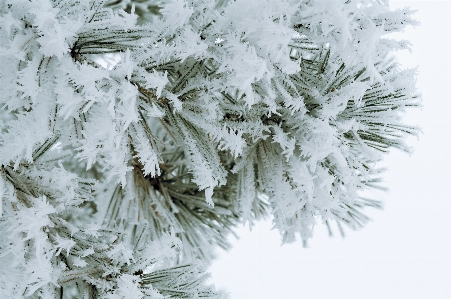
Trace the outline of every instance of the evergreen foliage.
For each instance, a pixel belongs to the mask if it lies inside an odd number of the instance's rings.
[[[360,192],[368,188],[379,188],[380,170],[375,165],[391,147],[410,152],[403,136],[417,134],[418,128],[403,123],[401,117],[406,108],[421,106],[415,87],[415,70],[401,70],[393,55],[394,50],[409,49],[409,42],[389,39],[386,34],[401,31],[408,25],[417,25],[408,9],[391,11],[384,0],[164,0],[107,1],[103,0],[0,0],[0,102],[1,106],[0,165],[0,298],[223,298],[228,296],[207,285],[204,267],[213,257],[212,249],[217,246],[229,249],[228,236],[238,224],[249,224],[270,214],[285,243],[300,238],[307,242],[319,217],[329,228],[334,221],[342,232],[342,223],[354,229],[362,226],[368,219],[363,212],[364,207],[382,207],[379,201],[360,197]]]

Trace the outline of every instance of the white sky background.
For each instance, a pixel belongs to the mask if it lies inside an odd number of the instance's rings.
[[[450,56],[451,36],[451,1],[391,1],[391,8],[400,8],[408,6],[417,11],[416,17],[422,24],[415,28],[409,28],[402,36],[413,43],[413,53],[398,53],[401,62],[408,67],[419,66],[417,86],[423,97],[424,109],[409,112],[405,119],[407,123],[421,126],[423,133],[419,139],[410,138],[408,143],[416,149],[412,156],[393,150],[383,163],[389,168],[383,176],[391,192],[377,195],[386,203],[383,211],[368,210],[368,214],[374,220],[358,232],[347,230],[347,237],[342,240],[336,228],[334,238],[329,238],[324,224],[318,225],[307,249],[302,248],[301,242],[280,246],[281,241],[277,231],[271,231],[270,220],[258,223],[251,233],[247,228],[239,229],[240,240],[233,240],[233,248],[230,252],[219,251],[219,257],[210,269],[216,287],[231,292],[231,299],[389,299],[451,299],[451,197],[449,187],[451,183],[451,157],[450,153],[451,139],[451,100],[449,96],[451,88],[451,60]]]

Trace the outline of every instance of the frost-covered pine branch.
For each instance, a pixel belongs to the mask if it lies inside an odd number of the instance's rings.
[[[229,248],[228,236],[238,224],[250,224],[270,213],[285,242],[293,242],[298,234],[304,243],[311,237],[318,216],[328,227],[332,222],[358,229],[368,220],[362,210],[366,207],[380,207],[382,203],[359,196],[364,189],[379,187],[380,171],[375,165],[391,147],[410,152],[402,137],[417,134],[418,128],[403,123],[401,117],[406,108],[420,106],[415,86],[415,70],[401,70],[393,55],[394,50],[409,49],[409,42],[389,39],[386,35],[416,24],[409,9],[390,11],[386,2],[377,0],[223,0],[113,1],[91,0],[0,0],[0,101],[2,112],[0,143],[0,298],[221,298],[225,296],[206,284],[203,265],[211,260],[213,247]]]

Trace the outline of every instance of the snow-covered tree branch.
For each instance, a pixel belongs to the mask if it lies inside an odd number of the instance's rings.
[[[166,1],[44,0],[0,0],[0,101],[2,112],[0,143],[0,298],[224,298],[205,282],[204,265],[211,260],[213,247],[229,248],[227,237],[238,224],[250,224],[270,213],[285,242],[295,241],[298,235],[304,243],[311,237],[318,217],[329,227],[333,222],[356,229],[368,220],[362,210],[366,207],[380,207],[382,203],[359,196],[364,189],[379,187],[380,172],[376,164],[391,147],[410,152],[402,138],[419,133],[417,128],[403,123],[402,114],[406,108],[420,106],[420,99],[415,87],[415,70],[401,70],[396,61],[393,51],[409,48],[409,42],[389,39],[386,34],[402,31],[405,26],[416,24],[409,9],[391,11],[385,1],[379,0],[170,0]]]

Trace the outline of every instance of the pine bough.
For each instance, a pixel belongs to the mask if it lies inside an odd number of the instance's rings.
[[[293,242],[298,234],[304,243],[310,238],[317,220],[358,228],[368,220],[361,210],[367,206],[380,207],[379,201],[362,198],[358,194],[367,188],[378,186],[379,171],[374,165],[391,147],[409,151],[402,138],[408,134],[417,134],[418,128],[402,124],[401,115],[405,108],[420,106],[414,78],[415,70],[400,70],[392,51],[409,48],[409,42],[389,39],[386,35],[416,24],[409,9],[390,11],[383,0],[202,0],[138,1],[127,6],[128,1],[72,0],[0,0],[0,102],[2,106],[0,146],[0,298],[220,298],[226,296],[207,284],[203,264],[212,258],[212,247],[228,248],[227,235],[240,223],[252,224],[255,220],[272,213],[274,227],[281,232],[284,242]]]

